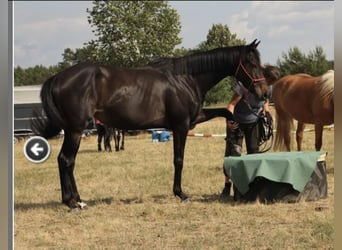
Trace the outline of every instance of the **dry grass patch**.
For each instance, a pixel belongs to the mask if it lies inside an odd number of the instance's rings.
[[[221,201],[219,197],[224,181],[222,168],[225,143],[223,137],[212,138],[188,137],[185,154],[183,177],[183,190],[192,197],[193,203],[183,203],[172,195],[173,173],[173,158],[172,142],[160,143],[151,143],[151,135],[142,135],[126,138],[126,150],[118,152],[97,152],[96,136],[92,136],[82,139],[80,150],[76,160],[75,176],[81,197],[90,206],[86,210],[79,212],[70,212],[68,208],[61,203],[59,178],[56,158],[63,139],[49,140],[52,150],[50,158],[44,164],[32,164],[24,158],[23,151],[24,141],[14,144],[15,163],[14,176],[14,243],[16,249],[285,249],[333,249],[334,229],[334,151],[333,130],[324,132],[323,150],[328,151],[327,163],[328,171],[328,198],[314,202],[304,202],[293,204],[239,204],[232,201]],[[215,119],[195,127],[195,132],[222,134],[226,133],[223,119]],[[304,135],[304,150],[313,150],[314,134],[310,132]]]

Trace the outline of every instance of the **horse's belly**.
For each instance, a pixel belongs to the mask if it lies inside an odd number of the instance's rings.
[[[330,124],[334,123],[334,113],[329,110],[319,110],[319,112],[307,110],[308,111],[303,112],[299,112],[293,111],[291,114],[291,115],[294,119],[303,123],[312,124],[330,125]]]
[[[137,107],[133,107],[129,105],[126,107],[112,107],[104,109],[101,111],[97,111],[94,116],[105,124],[121,129],[137,130],[142,129],[161,127],[167,127],[168,125],[165,118],[164,112],[159,108],[142,107],[142,106]]]

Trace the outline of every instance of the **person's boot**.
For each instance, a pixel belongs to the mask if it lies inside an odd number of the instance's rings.
[[[227,198],[230,197],[231,183],[232,182],[228,182],[228,184],[226,181],[224,188],[221,193],[221,197],[223,198]]]
[[[106,145],[108,146],[105,146],[105,151],[110,152],[112,152],[111,146],[110,145]]]
[[[102,144],[98,143],[98,150],[99,152],[103,149],[101,149],[101,145]]]

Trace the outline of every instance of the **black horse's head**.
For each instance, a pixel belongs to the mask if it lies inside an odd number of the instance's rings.
[[[263,99],[267,96],[268,90],[268,85],[263,74],[263,68],[260,62],[260,55],[257,49],[257,47],[261,41],[257,42],[256,38],[251,44],[244,46],[244,49],[241,54],[239,63],[236,69],[235,75],[236,79],[242,83],[247,89],[253,93],[256,93],[259,97],[259,98]]]

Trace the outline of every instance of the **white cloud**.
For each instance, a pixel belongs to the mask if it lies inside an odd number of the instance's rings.
[[[254,39],[254,34],[257,29],[256,25],[254,25],[250,24],[249,19],[249,12],[247,11],[243,11],[242,13],[233,15],[230,20],[229,26],[232,32],[237,34],[239,38],[244,38],[248,41]]]
[[[260,48],[262,56],[272,63],[276,62],[277,58],[281,57],[282,53],[287,52],[290,47],[297,46],[305,53],[309,52],[317,46],[322,46],[327,55],[328,59],[333,59],[334,18],[334,6],[332,2],[286,2],[280,1],[278,2],[262,1],[260,2],[252,2],[243,12],[233,15],[230,20],[234,31],[240,36],[250,40],[257,38],[262,40]]]
[[[32,4],[32,2],[16,2],[14,12],[14,44],[13,48],[14,52],[14,66],[19,65],[23,67],[28,67],[39,64],[49,66],[62,61],[62,54],[65,48],[78,48],[82,47],[84,42],[90,41],[94,37],[86,17],[85,7],[89,5],[89,2],[74,2],[61,4],[57,2],[45,2]]]
[[[282,34],[291,32],[291,29],[289,25],[285,25],[278,27],[274,27],[270,28],[267,34],[269,38],[277,38],[282,35]]]
[[[14,64],[17,65],[17,61],[25,60],[27,65],[32,63],[37,64],[45,64],[50,65],[52,60],[56,63],[61,61],[62,57],[61,55],[65,48],[77,48],[82,47],[84,42],[89,41],[93,36],[89,26],[86,20],[81,18],[55,18],[53,19],[25,23],[18,25],[14,31]]]

